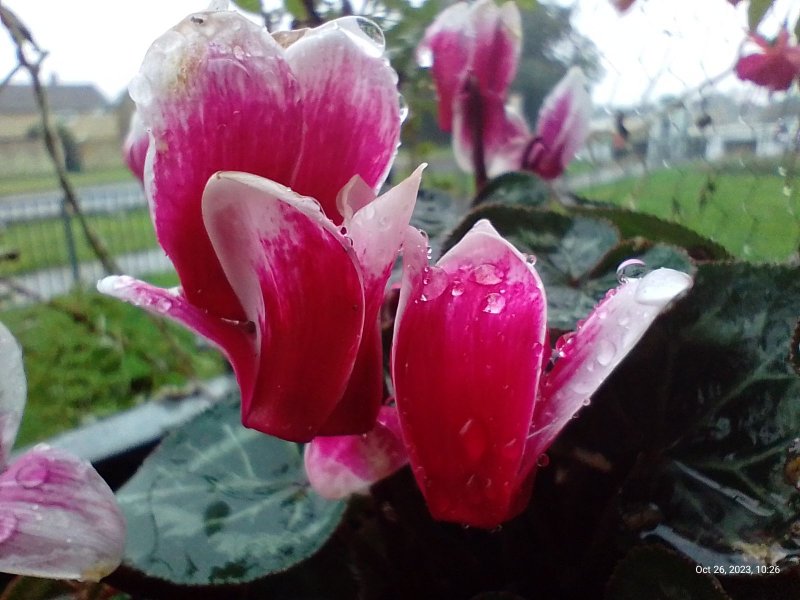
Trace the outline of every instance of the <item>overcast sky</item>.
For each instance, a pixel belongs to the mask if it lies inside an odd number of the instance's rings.
[[[575,8],[574,23],[577,29],[595,42],[602,56],[606,76],[592,91],[597,104],[633,105],[639,101],[654,99],[663,94],[678,94],[730,69],[734,63],[744,36],[746,3],[735,9],[725,0],[639,0],[627,14],[619,16],[607,0],[555,0]],[[39,45],[49,51],[44,74],[56,73],[62,82],[94,82],[111,99],[118,96],[138,69],[145,52],[153,40],[188,14],[206,8],[208,0],[71,0],[4,0],[4,4],[14,11],[31,30]],[[800,9],[800,0],[779,0],[779,5],[767,27],[771,34],[785,17],[795,18]],[[3,30],[0,34],[0,77],[4,77],[15,65],[14,49]],[[723,89],[737,85],[729,78],[721,83]]]

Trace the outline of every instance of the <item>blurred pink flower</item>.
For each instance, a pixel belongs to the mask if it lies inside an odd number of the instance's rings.
[[[743,56],[738,60],[735,68],[736,74],[740,79],[752,82],[773,91],[786,91],[800,75],[800,46],[790,44],[790,34],[785,24],[774,41],[770,41],[756,33],[751,33],[750,38],[758,47],[761,51]]]

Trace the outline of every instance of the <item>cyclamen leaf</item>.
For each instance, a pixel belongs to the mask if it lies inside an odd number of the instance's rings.
[[[773,4],[773,0],[750,0],[748,8],[748,24],[750,31],[756,32],[758,26],[766,14]]]
[[[336,528],[343,514],[345,503],[323,500],[308,487],[299,446],[241,427],[238,402],[214,407],[168,437],[117,495],[127,520],[129,533],[124,563],[148,576],[188,585],[235,584],[254,580],[285,570],[318,551]]]

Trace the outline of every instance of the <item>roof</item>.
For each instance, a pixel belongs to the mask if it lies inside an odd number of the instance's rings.
[[[78,84],[74,85],[58,84],[50,84],[45,87],[51,111],[57,113],[61,112],[86,113],[107,108],[109,102],[93,84]],[[0,89],[0,114],[30,114],[38,111],[31,85],[8,85]]]

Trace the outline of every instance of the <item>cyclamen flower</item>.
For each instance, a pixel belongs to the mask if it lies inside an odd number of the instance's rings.
[[[376,25],[358,17],[343,18],[314,29],[273,36],[233,11],[211,11],[192,15],[154,43],[130,89],[145,128],[150,132],[144,180],[158,239],[179,273],[181,289],[163,290],[129,278],[109,278],[99,284],[100,290],[181,322],[219,345],[233,365],[241,390],[244,425],[294,441],[307,441],[316,435],[367,431],[373,425],[380,405],[383,383],[378,313],[385,285],[413,208],[420,177],[420,171],[378,199],[375,193],[385,178],[398,145],[401,120],[396,74],[384,59]]]
[[[740,58],[737,63],[735,69],[737,75],[740,79],[750,81],[773,91],[786,91],[800,75],[800,46],[790,44],[790,34],[785,25],[773,42],[756,33],[750,33],[750,39],[759,47],[760,52],[746,55]]]
[[[689,275],[668,269],[658,269],[639,279],[630,279],[608,293],[576,330],[556,343],[559,355],[552,370],[544,371],[550,359],[545,290],[533,264],[483,220],[432,267],[428,266],[426,238],[412,229],[405,239],[403,280],[393,342],[392,371],[403,439],[417,483],[434,518],[485,528],[492,528],[517,515],[528,504],[539,459],[574,415],[627,354],[670,302],[693,285]],[[354,436],[340,440],[335,458],[326,459],[324,448],[305,462],[315,486],[322,487],[340,471],[356,470],[348,465],[365,461],[357,452],[366,446]],[[382,464],[373,454],[370,461]]]
[[[585,140],[589,130],[591,104],[581,70],[572,68],[545,102],[540,112],[536,132],[532,135],[524,118],[507,106],[508,89],[516,74],[522,43],[519,11],[513,2],[507,2],[498,9],[493,0],[480,0],[471,6],[463,1],[453,5],[442,12],[428,29],[417,53],[420,64],[431,67],[438,97],[439,124],[442,129],[453,133],[453,145],[456,162],[466,173],[479,170],[476,152],[481,155],[487,175],[493,177],[508,171],[529,169],[547,180],[559,176]]]
[[[125,522],[112,491],[89,463],[64,451],[43,445],[37,446],[9,464],[8,460],[24,410],[26,391],[26,384],[20,347],[5,326],[0,323],[0,470],[0,571],[39,577],[98,581],[116,569],[123,555],[125,534]]]

